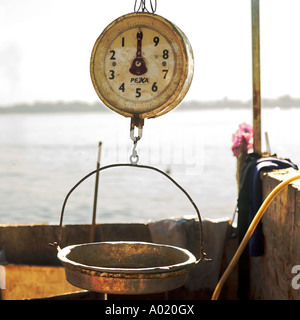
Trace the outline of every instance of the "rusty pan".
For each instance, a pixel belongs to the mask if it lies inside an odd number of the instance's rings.
[[[78,182],[69,192],[66,197],[62,208],[58,238],[58,241],[51,244],[57,248],[58,252],[58,259],[64,264],[67,281],[80,288],[97,292],[101,292],[115,294],[143,294],[156,293],[168,291],[175,289],[183,285],[187,280],[190,268],[202,260],[207,260],[203,251],[203,242],[202,223],[199,211],[197,207],[188,194],[180,185],[164,172],[154,167],[132,164],[114,164],[99,168],[90,173]],[[131,166],[137,168],[143,168],[155,170],[168,178],[186,195],[193,205],[197,213],[199,219],[200,233],[200,256],[198,260],[188,250],[174,246],[144,242],[121,241],[105,242],[98,242],[73,245],[60,249],[60,244],[62,236],[62,229],[63,216],[66,203],[71,193],[86,179],[96,172],[110,168],[121,166]]]
[[[88,290],[113,294],[143,294],[156,293],[168,291],[175,289],[183,285],[187,280],[189,268],[196,263],[196,258],[187,250],[173,246],[156,244],[144,242],[102,242],[69,246],[59,251],[58,257],[65,267],[66,279],[73,285]]]

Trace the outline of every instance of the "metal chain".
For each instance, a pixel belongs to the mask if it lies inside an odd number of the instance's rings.
[[[135,0],[134,8],[134,12],[148,12],[155,13],[155,12],[157,8],[157,0],[149,0],[149,2],[151,10],[147,9],[146,0],[139,0],[139,4],[138,5],[138,0]]]
[[[137,155],[136,146],[137,148],[137,143],[139,139],[137,139],[134,141],[132,153],[129,158],[130,162],[132,165],[136,165],[137,164],[139,160],[139,156]]]
[[[136,149],[137,145],[137,143],[142,137],[143,131],[144,119],[142,119],[137,117],[133,117],[131,118],[130,129],[130,137],[133,142],[133,148],[131,156],[130,155],[129,159],[132,165],[136,165],[138,163],[139,159]],[[135,128],[137,128],[137,136],[135,136]]]

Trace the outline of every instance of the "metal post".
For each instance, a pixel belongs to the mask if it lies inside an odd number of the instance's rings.
[[[251,0],[252,22],[252,69],[253,91],[253,136],[254,152],[261,154],[261,99],[260,76],[260,36],[259,13],[259,0]]]
[[[99,176],[99,170],[96,174],[95,181],[94,199],[93,206],[93,214],[91,227],[90,238],[90,242],[94,242],[95,240],[95,228],[96,220],[97,202],[98,194]],[[102,142],[100,141],[99,143],[98,150],[97,167],[96,165],[97,171],[100,167],[100,163],[101,153]]]

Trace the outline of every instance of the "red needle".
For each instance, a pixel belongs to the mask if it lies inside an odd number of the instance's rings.
[[[141,31],[140,30],[137,34],[137,52],[136,57],[142,57],[141,55],[142,41],[142,37],[143,35]]]
[[[136,56],[133,61],[129,70],[132,74],[137,75],[142,75],[146,73],[147,71],[146,65],[144,60],[142,56],[142,41],[143,35],[142,31],[139,30],[137,34],[137,51]]]

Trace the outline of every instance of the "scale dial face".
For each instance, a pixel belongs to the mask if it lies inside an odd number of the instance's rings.
[[[141,118],[157,117],[171,110],[183,99],[189,88],[193,75],[193,55],[189,41],[179,28],[162,17],[148,13],[132,13],[121,17],[114,21],[104,30],[95,43],[92,53],[90,66],[93,85],[100,99],[111,109],[127,117],[137,116]]]

